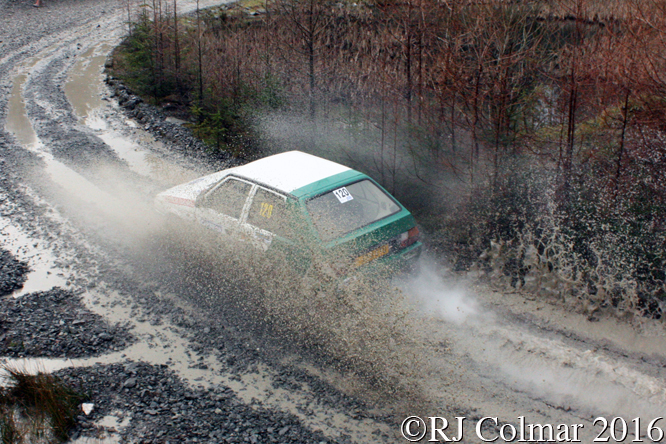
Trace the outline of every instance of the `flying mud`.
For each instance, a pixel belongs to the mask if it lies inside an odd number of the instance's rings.
[[[22,288],[11,295],[16,298],[33,297],[58,287],[80,298],[81,319],[53,323],[52,328],[98,316],[105,321],[104,333],[122,330],[123,347],[110,340],[102,353],[87,353],[87,334],[65,331],[82,342],[73,356],[31,354],[17,349],[12,364],[58,372],[99,389],[98,411],[82,430],[84,437],[103,431],[109,442],[149,438],[159,442],[197,437],[213,440],[233,436],[240,441],[279,440],[285,442],[405,442],[399,431],[400,420],[410,415],[469,418],[498,417],[498,423],[518,424],[520,415],[540,424],[582,424],[581,442],[591,442],[600,430],[596,417],[641,418],[643,439],[649,422],[663,413],[666,401],[664,327],[659,321],[643,319],[619,320],[603,313],[595,323],[555,301],[537,301],[524,294],[501,293],[448,273],[438,257],[424,256],[418,274],[386,283],[360,279],[343,287],[322,285],[321,276],[305,284],[282,270],[268,269],[240,246],[210,252],[192,227],[178,226],[174,232],[152,208],[153,196],[168,187],[222,168],[155,137],[152,126],[129,119],[104,82],[102,70],[107,56],[125,32],[124,11],[115,1],[72,2],[64,1],[38,10],[4,2],[5,47],[0,52],[0,82],[6,93],[0,100],[1,151],[3,171],[1,213],[3,247],[30,268]],[[166,386],[178,399],[147,402],[133,390],[142,384],[142,374],[170,381]],[[196,410],[215,409],[219,405],[227,426],[212,418],[198,419]],[[22,37],[9,37],[22,23],[41,23]],[[108,397],[104,385],[116,387],[128,408]],[[184,432],[174,425],[176,418],[185,418],[189,428]],[[462,442],[479,442],[475,434],[467,430]],[[183,12],[196,6],[191,1],[178,3]],[[42,13],[49,14],[52,23],[42,23]]]

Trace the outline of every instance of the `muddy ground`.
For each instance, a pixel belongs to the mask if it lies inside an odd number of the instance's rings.
[[[179,123],[140,103],[124,107],[130,98],[107,86],[101,71],[107,56],[126,30],[123,6],[115,0],[49,0],[43,8],[32,8],[32,1],[0,0],[0,230],[3,236],[0,263],[0,356],[12,365],[57,372],[88,395],[94,407],[71,437],[74,442],[403,442],[398,425],[407,414],[467,417],[470,423],[487,415],[515,425],[520,415],[541,424],[583,424],[583,442],[589,442],[601,429],[593,424],[596,416],[641,418],[641,434],[649,422],[663,413],[666,402],[666,347],[662,321],[572,310],[561,300],[539,300],[529,294],[501,293],[468,277],[449,275],[438,257],[425,256],[420,275],[392,285],[401,287],[407,309],[401,329],[410,342],[382,341],[382,320],[396,313],[386,313],[367,318],[366,356],[382,356],[376,368],[355,369],[336,352],[307,345],[276,319],[266,319],[253,304],[263,296],[256,277],[196,255],[196,246],[188,237],[165,231],[163,219],[150,208],[153,195],[167,187],[228,165],[224,159],[209,159]],[[396,385],[418,386],[419,402],[406,402],[378,382],[372,372],[391,373]],[[478,442],[471,425],[462,441]],[[191,10],[196,2],[182,1],[178,8]],[[373,286],[362,297],[383,295]]]

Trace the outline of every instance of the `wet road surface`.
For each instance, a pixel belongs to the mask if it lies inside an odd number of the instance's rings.
[[[94,313],[106,322],[96,334],[98,341],[120,328],[136,338],[125,346],[73,358],[59,342],[19,349],[15,343],[4,356],[26,355],[18,364],[51,370],[69,369],[68,377],[101,378],[99,368],[109,368],[107,385],[131,402],[124,412],[100,383],[90,383],[100,391],[98,415],[82,435],[105,429],[108,441],[145,439],[163,443],[167,438],[219,442],[225,436],[233,441],[268,442],[405,442],[399,435],[400,418],[411,414],[448,417],[465,416],[472,422],[486,416],[498,417],[499,422],[517,424],[519,415],[539,424],[582,424],[581,441],[590,442],[602,429],[593,422],[599,416],[623,418],[627,423],[640,416],[642,435],[648,423],[663,413],[666,402],[666,347],[662,322],[644,319],[621,319],[602,314],[594,322],[557,301],[538,301],[525,294],[502,293],[447,274],[435,258],[427,258],[421,275],[400,284],[410,311],[404,322],[411,342],[392,344],[396,367],[410,367],[409,356],[419,359],[406,374],[425,396],[415,405],[395,399],[350,368],[347,373],[334,366],[325,351],[317,354],[280,335],[286,330],[257,321],[257,314],[242,302],[252,299],[253,286],[223,267],[191,264],[188,255],[166,249],[159,236],[164,220],[150,209],[153,196],[164,188],[199,176],[215,168],[204,160],[181,156],[180,150],[156,139],[150,129],[126,117],[103,81],[102,68],[107,55],[125,33],[122,6],[114,1],[52,1],[40,10],[18,1],[4,1],[0,28],[0,168],[0,229],[3,247],[31,268],[22,289],[10,296],[20,299],[61,287],[82,315],[49,325],[52,315],[32,321],[38,327],[58,329],[80,341],[79,350],[86,350],[88,337],[67,325]],[[152,405],[132,396],[141,376],[132,365],[139,362],[149,366],[143,373],[171,381],[164,390],[210,400],[207,404],[192,403],[190,430],[176,432],[175,418],[190,418],[183,406],[167,398]],[[221,405],[225,420],[197,419],[196,409],[216,410]],[[464,442],[479,442],[473,430],[465,429]],[[195,2],[180,2],[181,10],[193,9]],[[43,297],[45,311],[54,308],[50,298]],[[47,345],[55,351],[39,354]],[[242,414],[233,420],[234,408]]]

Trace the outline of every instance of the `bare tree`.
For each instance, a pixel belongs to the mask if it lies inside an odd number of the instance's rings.
[[[331,7],[328,1],[318,0],[276,0],[275,7],[282,16],[287,18],[291,31],[300,41],[300,45],[291,48],[307,58],[307,70],[309,105],[310,118],[314,121],[316,114],[317,60],[320,38],[332,19],[329,11]]]

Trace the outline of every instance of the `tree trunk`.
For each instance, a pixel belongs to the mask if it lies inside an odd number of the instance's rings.
[[[619,147],[618,152],[616,165],[615,180],[615,191],[617,191],[621,174],[621,169],[624,150],[625,142],[626,130],[629,118],[629,99],[631,91],[627,87],[626,91],[623,112],[623,118],[621,134]]]
[[[173,0],[174,16],[174,55],[175,77],[176,83],[179,93],[182,93],[182,88],[180,74],[180,56],[179,33],[179,29],[177,10],[177,0]]]
[[[202,57],[201,34],[200,19],[200,15],[199,0],[197,0],[196,3],[197,34],[197,41],[198,63],[198,72],[199,106],[203,111],[203,78]],[[202,122],[203,120],[203,113],[199,113],[199,121]]]

